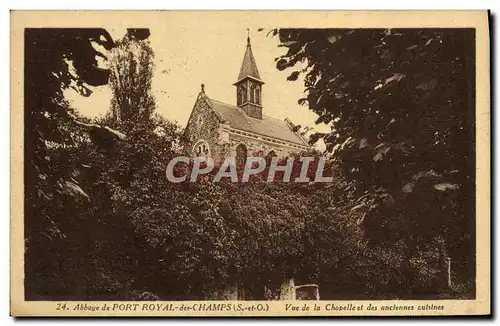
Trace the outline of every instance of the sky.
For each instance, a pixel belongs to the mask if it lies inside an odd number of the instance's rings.
[[[181,126],[185,126],[203,82],[205,86],[205,92],[209,98],[236,105],[236,90],[232,84],[236,82],[246,47],[247,29],[249,27],[253,53],[262,79],[265,83],[262,90],[263,114],[280,119],[289,118],[295,124],[313,127],[318,131],[328,131],[325,125],[316,126],[314,122],[317,116],[306,107],[297,104],[298,99],[303,97],[304,86],[302,77],[293,82],[285,80],[293,70],[278,71],[275,66],[275,58],[285,53],[286,49],[278,46],[278,38],[265,35],[269,30],[258,31],[258,26],[252,26],[243,20],[231,21],[231,16],[226,20],[211,20],[205,17],[209,21],[192,24],[190,20],[180,15],[163,23],[154,22],[150,28],[150,42],[155,55],[155,68],[152,86],[157,106],[157,112],[172,121],[177,121]],[[68,90],[65,95],[72,105],[82,113],[90,117],[102,116],[109,108],[111,93],[108,85],[92,88],[93,94],[87,98],[81,96],[72,90]],[[105,26],[114,39],[119,39],[126,33],[126,26]]]

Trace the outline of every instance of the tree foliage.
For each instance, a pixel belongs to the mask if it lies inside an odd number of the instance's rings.
[[[279,37],[280,46],[287,49],[287,53],[276,59],[276,67],[280,70],[302,67],[289,75],[288,80],[297,80],[300,74],[304,77],[305,97],[298,100],[299,104],[306,105],[318,115],[317,123],[325,123],[331,126],[331,132],[317,135],[316,139],[323,138],[328,150],[339,163],[350,183],[349,187],[353,192],[354,211],[361,213],[358,223],[366,238],[374,244],[391,246],[400,241],[405,241],[408,262],[432,243],[440,250],[441,271],[445,269],[443,258],[450,255],[454,261],[468,261],[468,266],[474,266],[474,150],[475,130],[474,105],[474,31],[470,29],[359,29],[352,30],[330,29],[281,29],[271,32]],[[475,274],[471,271],[467,277],[472,280]]]
[[[155,103],[152,94],[151,86],[154,66],[154,55],[148,39],[141,40],[136,37],[136,34],[129,32],[124,38],[117,43],[110,56],[110,85],[113,95],[111,106],[111,112],[114,119],[120,122],[121,126],[127,129],[137,129],[136,122],[149,121],[155,109]]]
[[[75,140],[86,137],[82,132],[82,127],[75,124],[76,114],[70,107],[63,94],[64,89],[72,88],[84,96],[90,96],[88,85],[96,86],[107,83],[109,71],[99,68],[96,57],[105,55],[92,47],[92,42],[106,49],[113,47],[113,40],[104,29],[25,29],[25,83],[24,88],[25,104],[24,108],[25,166],[24,174],[25,186],[25,224],[29,226],[25,228],[26,250],[26,259],[32,262],[26,269],[27,289],[34,287],[41,293],[47,291],[48,278],[58,277],[53,275],[44,275],[43,269],[49,264],[42,255],[59,255],[62,249],[49,245],[50,241],[56,239],[64,239],[66,235],[61,224],[67,225],[62,213],[80,206],[88,197],[77,181],[80,170],[68,156],[75,146]],[[33,280],[37,278],[43,280],[35,285]],[[100,126],[95,126],[95,130],[101,130]]]

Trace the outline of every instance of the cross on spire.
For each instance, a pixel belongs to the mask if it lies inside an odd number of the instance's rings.
[[[247,30],[247,46],[250,46],[250,35],[249,37],[250,33],[249,35],[250,31],[248,27]]]

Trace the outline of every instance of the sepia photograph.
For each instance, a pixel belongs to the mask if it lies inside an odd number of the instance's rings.
[[[489,314],[489,154],[489,70],[483,43],[488,41],[486,12],[464,12],[447,20],[471,17],[487,28],[479,30],[471,24],[441,26],[430,23],[352,25],[352,19],[363,12],[334,16],[346,19],[345,25],[332,17],[318,26],[287,24],[294,13],[252,12],[156,12],[137,13],[137,19],[123,20],[118,12],[93,12],[56,13],[65,20],[52,26],[30,25],[29,16],[49,17],[36,12],[13,12],[11,36],[17,39],[11,50],[20,55],[17,60],[17,105],[11,107],[12,125],[20,131],[11,155],[19,191],[11,196],[21,213],[12,217],[12,272],[19,276],[11,285],[24,305],[44,303],[49,315],[163,314],[274,315],[364,315]],[[463,303],[473,308],[452,308]],[[99,17],[92,26],[91,16]]]

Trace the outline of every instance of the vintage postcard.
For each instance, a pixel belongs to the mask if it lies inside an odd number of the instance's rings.
[[[488,12],[484,11],[12,11],[11,22],[11,314],[15,316],[363,316],[490,315],[490,85]]]

